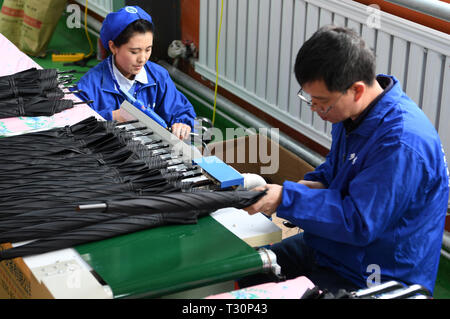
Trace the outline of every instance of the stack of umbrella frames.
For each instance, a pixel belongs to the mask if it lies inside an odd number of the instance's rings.
[[[0,77],[0,118],[24,116],[36,117],[37,116],[50,116],[54,114],[73,107],[78,104],[91,103],[91,101],[85,101],[75,102],[70,99],[64,99],[66,94],[77,93],[63,90],[70,87],[64,85],[71,84],[74,79],[73,75],[67,73],[74,72],[73,70],[67,71],[59,71],[56,69],[41,69],[31,68],[26,70],[10,75]]]
[[[155,227],[172,224],[194,224],[201,217],[221,208],[229,207],[244,208],[256,202],[265,192],[237,190],[211,190],[197,189],[189,183],[183,183],[187,170],[168,170],[176,159],[167,159],[160,155],[153,155],[152,150],[133,140],[134,135],[125,131],[112,122],[97,121],[93,116],[74,125],[0,139],[0,186],[0,243],[16,243],[14,247],[0,251],[0,260],[39,254]]]

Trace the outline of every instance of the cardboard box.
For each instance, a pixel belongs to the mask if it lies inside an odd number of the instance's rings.
[[[251,173],[261,175],[268,183],[281,184],[286,180],[298,182],[306,173],[315,170],[312,166],[301,158],[264,135],[256,134],[254,135],[239,137],[234,139],[211,143],[208,146],[208,152],[212,155],[216,156],[226,163],[234,168],[241,173]]]
[[[11,260],[7,260],[0,262],[0,299],[27,299],[36,298],[41,299],[54,298],[48,290],[33,274],[29,268],[25,264],[22,258],[16,258]],[[11,244],[8,243],[0,245],[0,250],[12,248]]]
[[[306,173],[314,170],[314,167],[301,158],[264,135],[257,134],[208,144],[208,151],[210,155],[214,155],[234,168],[241,173],[251,173],[260,175],[269,183],[282,185],[284,181],[288,180],[296,182],[302,179]],[[286,238],[298,233],[302,230],[298,228],[289,228],[283,225],[284,219],[278,218],[275,213],[272,217],[273,223],[281,229],[281,235],[282,239]],[[203,155],[207,155],[204,150]]]
[[[71,248],[67,248],[37,255],[0,261],[0,299],[109,299],[113,297],[112,292],[108,286],[102,286],[89,269],[75,250]],[[9,243],[0,244],[0,249],[8,249],[14,246]]]

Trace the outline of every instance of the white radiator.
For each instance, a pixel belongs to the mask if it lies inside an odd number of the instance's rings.
[[[89,9],[103,17],[106,17],[107,14],[113,11],[113,0],[88,0],[88,7]],[[85,0],[76,0],[76,2],[84,6],[85,6],[86,2]]]
[[[296,94],[300,88],[294,76],[293,69],[296,55],[303,42],[311,36],[320,26],[332,23],[353,28],[358,32],[375,52],[377,57],[377,73],[392,74],[400,80],[406,93],[420,106],[438,130],[447,154],[450,154],[450,35],[420,25],[349,0],[225,0],[224,5],[219,54],[219,85],[252,104],[326,147],[331,147],[331,124],[323,121],[306,107],[302,106]],[[200,0],[200,29],[199,60],[196,64],[196,71],[214,83],[216,66],[215,62],[217,39],[221,5],[221,0]]]

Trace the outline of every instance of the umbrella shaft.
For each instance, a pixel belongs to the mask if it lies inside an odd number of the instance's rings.
[[[85,104],[89,104],[94,102],[91,100],[87,100],[89,101],[85,101],[73,102],[73,105]]]
[[[77,209],[78,210],[84,210],[101,209],[105,209],[107,208],[107,204],[105,203],[101,203],[99,204],[93,204],[79,205]]]

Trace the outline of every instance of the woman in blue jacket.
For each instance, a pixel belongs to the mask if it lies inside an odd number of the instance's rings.
[[[449,193],[449,176],[443,149],[437,132],[424,113],[402,90],[401,85],[395,77],[383,75],[375,76],[375,57],[359,36],[350,29],[327,26],[316,32],[302,47],[298,53],[294,70],[301,87],[299,97],[324,120],[333,123],[331,149],[324,163],[298,182],[285,181],[282,185],[267,185],[268,193],[257,203],[245,209],[250,213],[261,212],[270,215],[276,211],[278,216],[300,227],[304,232],[272,246],[282,270],[288,278],[304,275],[309,277],[319,288],[331,290],[341,288],[354,290],[394,279],[407,285],[420,284],[432,292],[437,274]]]
[[[108,14],[103,23],[100,33],[100,37],[104,47],[110,50],[113,54],[86,73],[77,84],[77,89],[81,90],[80,97],[86,100],[93,100],[91,107],[106,120],[113,120],[113,111],[117,110],[128,95],[137,100],[146,108],[150,108],[158,114],[172,130],[172,133],[182,139],[188,137],[193,127],[196,114],[191,104],[182,93],[177,90],[167,71],[162,67],[149,61],[153,44],[153,24],[151,16],[137,6],[127,6],[115,12]]]

